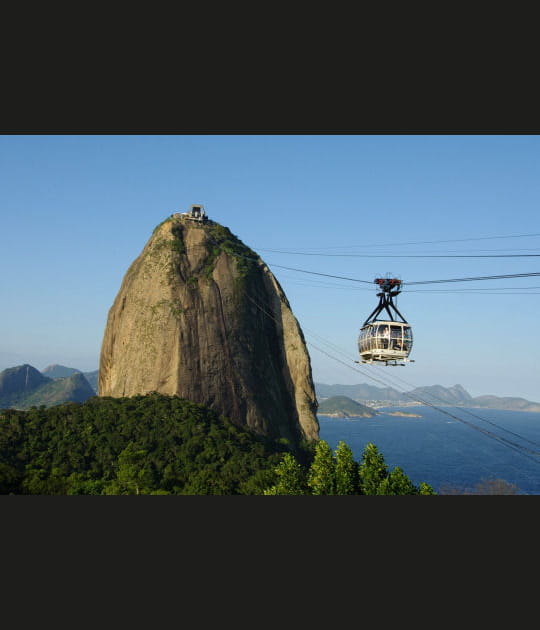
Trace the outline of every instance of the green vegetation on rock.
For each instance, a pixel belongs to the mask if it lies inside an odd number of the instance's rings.
[[[176,221],[172,227],[171,231],[173,238],[169,243],[170,246],[175,253],[179,255],[184,254],[186,250],[183,238],[183,229],[181,224]]]
[[[207,250],[207,255],[199,271],[200,275],[207,280],[211,278],[217,259],[223,251],[234,258],[238,275],[237,282],[246,277],[256,266],[255,261],[259,258],[250,248],[245,245],[226,227],[214,222],[210,222],[201,227],[197,225],[196,229],[204,229],[207,238],[204,243]],[[183,223],[181,218],[175,218],[171,230],[173,238],[166,243],[177,256],[187,253],[184,241],[184,231],[186,227]],[[159,242],[155,247],[162,248]]]
[[[212,274],[214,262],[222,251],[234,257],[238,274],[237,282],[248,277],[253,270],[257,268],[256,262],[259,258],[257,254],[247,246],[235,235],[226,227],[216,223],[212,223],[207,229],[211,246],[209,259],[207,264],[206,275]]]

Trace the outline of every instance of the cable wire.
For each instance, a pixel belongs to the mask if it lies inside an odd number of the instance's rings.
[[[475,281],[479,281],[497,279],[540,276],[540,272],[528,272],[526,273],[497,275],[489,276],[483,276],[459,278],[435,280],[406,282],[407,286],[440,283]]]
[[[331,257],[373,258],[513,258],[540,257],[540,254],[451,254],[350,254],[331,254],[311,253],[276,250],[269,249],[267,250],[260,250],[290,255],[318,256]]]
[[[529,439],[507,428],[492,421],[482,417],[477,414],[472,412],[468,409],[462,408],[461,411],[474,418],[498,428],[535,446],[540,447],[540,443]],[[306,328],[306,330],[312,335],[318,337],[324,343],[334,348],[338,352],[352,361],[349,354],[345,352],[337,346],[326,341],[321,337],[317,335],[312,331]],[[393,380],[398,380],[404,383],[410,387],[417,388],[417,386],[395,375],[392,377],[388,377],[385,373],[385,375],[390,382]],[[431,393],[425,393],[430,397],[444,404],[448,402]],[[371,368],[375,368],[377,370],[382,370],[383,368],[374,364]],[[398,389],[398,393],[405,395],[407,395],[407,393]],[[385,383],[385,386],[389,387],[389,383]],[[393,387],[402,387],[394,384]]]
[[[511,449],[519,453],[537,463],[540,463],[540,460],[533,459],[540,456],[540,452],[530,449],[487,430],[465,420],[433,404],[418,397],[414,397],[404,392],[399,392],[415,401],[432,408],[444,414],[497,441]],[[338,358],[334,357],[311,342],[310,345],[330,358],[340,363],[353,370],[387,386],[385,382],[359,370]],[[526,453],[530,453],[534,456],[532,457]]]
[[[448,416],[493,439],[539,464],[540,462],[533,457],[540,457],[540,452],[530,449],[467,421],[417,396],[416,398],[406,392],[399,392],[415,401],[432,408]],[[540,273],[533,272],[529,273],[514,274],[441,280],[420,281],[406,283],[409,285],[480,280],[540,276]],[[387,383],[375,377],[360,370],[338,358],[333,356],[310,341],[309,344],[317,350],[333,360],[387,387]],[[317,275],[371,284],[373,283],[369,281],[297,269],[278,265],[273,265],[277,267]],[[249,296],[251,302],[266,315],[279,324],[275,317]],[[264,264],[261,258],[248,257],[230,251],[228,252],[234,256]],[[483,421],[488,422],[508,432],[513,433],[508,430],[482,418],[477,418]],[[530,443],[534,443],[514,433],[518,437]],[[532,458],[528,453],[533,454]],[[213,240],[218,245],[217,241]]]
[[[434,409],[446,415],[495,440],[509,448],[527,457],[536,463],[540,462],[533,457],[540,457],[540,451],[530,449],[518,443],[514,442],[459,417],[418,396],[413,396],[406,392],[398,392],[414,401]],[[375,381],[381,383],[388,388],[388,383],[370,375],[323,350],[311,341],[307,343],[333,360],[342,364],[358,373],[362,374]],[[487,422],[524,440],[535,445],[538,444],[528,439],[501,426],[470,413],[468,414],[482,421]],[[246,297],[262,312],[267,316],[271,318],[274,322],[279,324],[278,320],[250,296]],[[338,347],[329,342],[325,342],[336,348]],[[526,453],[532,454],[532,457]]]
[[[516,274],[507,274],[488,276],[482,276],[459,278],[431,280],[417,281],[407,281],[406,286],[440,283],[475,281],[480,281],[496,279],[527,277],[540,276],[540,272],[527,272]],[[366,284],[373,285],[373,281],[329,274],[285,266],[263,261],[260,257],[257,258],[245,256],[229,250],[226,251],[234,256],[269,266],[314,275],[344,280]],[[209,237],[217,246],[221,244],[211,237]]]
[[[343,246],[332,246],[309,248],[305,249],[317,250],[340,249],[347,249],[373,247],[383,247],[390,246],[392,247],[406,245],[433,244],[459,242],[464,242],[488,240],[494,240],[512,238],[535,237],[540,236],[540,233],[531,233],[529,234],[507,235],[483,237],[473,237],[458,239],[432,240],[409,242],[402,242],[380,243],[363,245]],[[257,248],[263,252],[264,248]],[[298,250],[302,248],[294,248]]]

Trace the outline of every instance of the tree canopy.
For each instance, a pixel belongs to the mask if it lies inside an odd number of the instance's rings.
[[[344,441],[340,441],[334,453],[326,441],[321,440],[315,445],[313,461],[303,471],[292,455],[286,454],[275,469],[279,482],[265,490],[264,494],[271,495],[305,494],[318,495],[432,495],[436,494],[430,485],[423,481],[417,486],[407,477],[401,468],[397,466],[389,472],[383,456],[374,444],[368,443],[364,450],[361,463],[355,462],[351,449]]]
[[[51,407],[33,407],[27,410],[4,409],[0,411],[0,494],[67,495],[168,495],[288,495],[435,494],[425,482],[416,487],[398,466],[389,472],[382,455],[374,444],[367,444],[360,463],[355,461],[350,447],[341,440],[334,453],[325,440],[303,445],[293,451],[285,439],[272,440],[236,425],[213,410],[179,397],[154,393],[126,398],[93,397],[83,403],[67,403]]]
[[[270,440],[237,426],[212,410],[176,396],[154,394],[124,398],[94,397],[82,403],[67,403],[48,408],[42,406],[24,410],[5,409],[0,412],[0,494],[259,494],[275,480],[274,468],[289,448],[283,441]],[[300,460],[310,454],[299,454]]]

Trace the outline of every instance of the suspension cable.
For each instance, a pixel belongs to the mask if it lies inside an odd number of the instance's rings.
[[[540,447],[540,443],[531,440],[492,421],[482,417],[464,408],[460,410],[474,418],[498,428],[535,446]],[[351,361],[350,355],[331,342],[329,342],[309,329],[305,328],[306,331],[311,335],[319,338],[321,342],[327,345],[337,352]],[[391,377],[385,374],[386,378],[391,382],[393,379],[401,381],[407,385],[414,388],[415,385],[397,376]],[[434,394],[426,392],[426,395],[444,404],[446,401],[442,399]],[[403,391],[398,391],[399,394],[405,395],[414,400],[417,400],[415,398]],[[381,367],[374,365],[371,367],[378,370],[382,369]],[[388,387],[389,383],[383,383]],[[394,384],[394,387],[402,387]],[[418,398],[418,402],[421,402]]]
[[[360,247],[383,247],[390,246],[392,247],[406,245],[432,244],[475,241],[488,240],[495,240],[511,238],[536,237],[540,236],[540,233],[533,233],[529,234],[507,235],[498,236],[480,237],[473,237],[458,239],[432,240],[409,242],[403,242],[381,243],[365,245],[322,247],[310,248],[308,249],[315,250],[342,249],[350,249]],[[264,248],[260,248],[259,249],[264,250]]]
[[[373,258],[513,258],[540,257],[540,254],[477,254],[357,254],[353,253],[339,254],[325,254],[310,252],[298,252],[268,249],[260,251],[267,251],[273,253],[278,253],[290,255],[316,256],[333,257]]]
[[[419,397],[415,398],[406,392],[399,392],[415,401],[432,408],[446,415],[495,440],[539,464],[540,462],[533,457],[540,457],[540,452],[530,449],[467,421],[438,407],[434,404]],[[483,280],[523,277],[540,276],[540,272],[529,272],[531,273],[512,274],[454,279],[407,282],[408,285]],[[389,386],[385,382],[352,366],[337,357],[333,356],[310,341],[310,345],[327,356],[352,370],[386,386]],[[374,283],[371,281],[333,275],[277,265],[273,266],[299,272],[370,284]],[[267,265],[271,263],[266,263],[260,258],[249,257],[227,250],[231,255]],[[259,304],[249,296],[247,296],[255,306],[276,323],[280,324],[274,317]],[[210,237],[216,245],[221,246],[216,240]],[[477,418],[483,421],[490,422],[481,418]],[[518,436],[526,441],[531,441]]]
[[[406,286],[453,282],[478,281],[512,278],[540,276],[540,272],[528,272],[524,273],[496,275],[446,279],[418,281],[408,281]],[[308,274],[333,278],[355,282],[373,285],[373,281],[329,274],[285,266],[263,261],[260,257],[255,258],[247,256],[228,250],[225,251],[236,257],[264,264],[270,266]],[[214,238],[209,235],[209,237],[216,245],[221,246]]]
[[[511,449],[522,454],[538,464],[540,462],[533,457],[540,457],[540,452],[526,447],[478,426],[459,417],[447,411],[428,401],[424,400],[420,397],[415,397],[405,392],[399,392],[412,400],[434,409],[444,414],[497,441]],[[358,373],[362,374],[375,381],[387,386],[389,385],[381,380],[360,370],[338,358],[330,354],[309,340],[309,344],[317,350],[333,360],[336,361]],[[279,324],[275,317],[260,305],[259,303],[249,296],[246,297],[263,313],[275,322]],[[482,418],[477,418],[505,430],[506,429]],[[517,434],[513,434],[526,441],[532,442]],[[532,457],[526,453],[532,454]]]
[[[405,395],[415,401],[432,408],[444,414],[497,441],[511,449],[522,454],[537,463],[540,463],[535,457],[540,457],[540,452],[530,449],[487,430],[465,420],[433,404],[418,397],[415,398],[405,392],[401,392]],[[310,345],[330,358],[361,374],[363,374],[375,381],[387,385],[383,381],[363,372],[338,358],[331,355],[311,342]],[[526,453],[532,454],[532,457]]]

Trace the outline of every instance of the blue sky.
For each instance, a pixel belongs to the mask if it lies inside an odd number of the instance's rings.
[[[540,136],[531,135],[350,135],[0,135],[0,299],[0,369],[28,362],[40,370],[54,362],[84,370],[97,369],[107,315],[127,269],[145,245],[154,227],[173,212],[186,211],[191,203],[203,203],[210,218],[226,226],[265,260],[283,287],[308,342],[314,377],[317,382],[386,384],[403,390],[422,385],[462,385],[473,395],[519,396],[540,402],[538,317],[540,277],[407,286],[407,282],[538,272],[538,258],[523,256],[540,253]],[[282,267],[372,281],[377,276],[389,274],[402,278],[405,287],[396,304],[413,328],[415,341],[411,357],[415,362],[403,367],[356,366],[358,329],[377,303],[374,286],[287,270]],[[412,258],[436,255],[498,256],[487,258]]]

